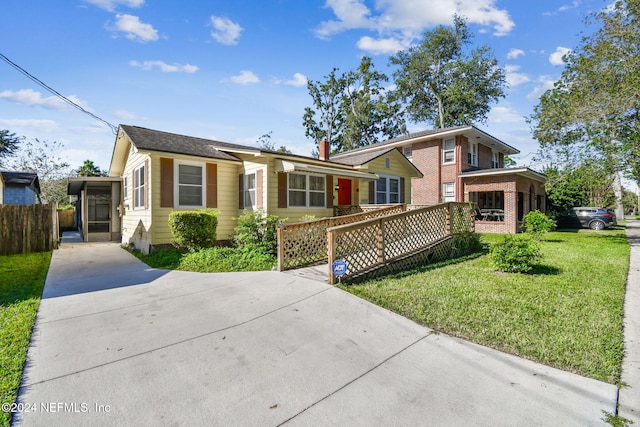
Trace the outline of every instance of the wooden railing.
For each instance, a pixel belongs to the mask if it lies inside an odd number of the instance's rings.
[[[468,203],[449,203],[440,205],[414,209],[401,213],[328,228],[328,245],[329,283],[335,284],[336,278],[331,271],[332,264],[339,258],[347,263],[347,273],[341,278],[348,280],[362,275],[379,272],[386,273],[412,266],[417,263],[415,255],[426,256],[439,259],[450,256],[453,243],[443,245],[457,234],[474,232],[474,210]]]
[[[397,204],[375,209],[369,209],[365,212],[305,222],[281,225],[278,229],[278,270],[282,271],[306,266],[327,260],[328,256],[327,237],[327,228],[357,222],[405,211],[407,205]]]

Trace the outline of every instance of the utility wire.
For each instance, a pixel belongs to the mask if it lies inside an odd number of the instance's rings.
[[[117,134],[117,127],[84,108],[78,104],[66,97],[37,78],[5,56],[4,54],[0,53],[0,59],[4,60],[8,64],[31,80],[51,93],[73,107],[97,120],[106,125],[111,129],[114,134]]]

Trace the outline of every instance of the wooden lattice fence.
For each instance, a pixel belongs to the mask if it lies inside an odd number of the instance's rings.
[[[336,260],[341,259],[347,263],[347,270],[342,280],[355,280],[380,275],[411,268],[435,260],[444,259],[464,253],[466,249],[466,237],[474,231],[474,211],[468,203],[448,203],[429,207],[419,208],[395,215],[381,217],[356,223],[328,228],[329,266]],[[334,284],[337,278],[329,271],[329,283]]]
[[[368,209],[364,212],[305,222],[281,225],[278,230],[278,269],[282,271],[306,266],[328,260],[327,232],[328,228],[401,212],[405,211],[407,205],[399,204],[397,205],[389,205],[376,209]]]

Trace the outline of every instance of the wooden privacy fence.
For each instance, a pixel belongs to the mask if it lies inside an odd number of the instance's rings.
[[[334,261],[341,259],[345,261],[347,266],[346,274],[342,276],[342,280],[353,280],[381,275],[408,269],[433,261],[459,255],[465,252],[465,238],[474,231],[474,210],[468,203],[448,203],[429,207],[423,207],[396,214],[344,225],[327,228],[328,238],[329,283],[334,285],[337,279],[330,270]]]
[[[10,205],[0,204],[0,255],[20,254],[34,252],[50,251],[57,247],[58,237],[57,205]]]
[[[327,228],[352,223],[391,214],[405,211],[406,205],[398,204],[370,210],[360,213],[305,222],[281,225],[277,230],[278,246],[278,270],[282,271],[306,266],[327,260],[328,255],[327,238]]]

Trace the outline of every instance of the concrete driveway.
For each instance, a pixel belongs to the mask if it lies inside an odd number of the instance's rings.
[[[603,411],[615,413],[617,387],[564,372],[431,331],[406,319],[321,282],[278,272],[204,274],[151,269],[114,244],[64,244],[54,254],[34,332],[19,400],[23,411],[14,417],[14,424],[28,426],[133,425],[137,426],[220,425],[276,426],[281,425],[427,425],[530,426],[553,425],[574,426],[603,425]]]

